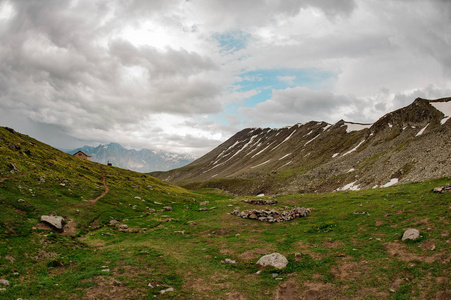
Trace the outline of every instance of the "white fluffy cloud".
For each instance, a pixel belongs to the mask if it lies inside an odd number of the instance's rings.
[[[166,0],[150,1],[52,1],[0,0],[0,116],[5,124],[60,147],[82,146],[78,143],[118,142],[134,147],[143,147],[202,154],[210,149],[244,126],[286,125],[313,120],[335,121],[342,118],[352,121],[373,121],[388,111],[410,103],[416,95],[428,98],[448,96],[451,89],[451,59],[448,54],[451,43],[451,3],[447,1],[405,1],[347,0],[330,2],[325,0],[279,1]],[[288,69],[333,74],[327,78],[309,76],[309,82],[282,71],[273,81],[287,86],[241,86],[244,74],[251,71]],[[264,90],[273,90],[266,99],[257,98]],[[252,104],[245,102],[251,99],[260,99]]]

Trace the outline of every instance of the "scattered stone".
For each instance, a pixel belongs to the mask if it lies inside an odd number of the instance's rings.
[[[439,186],[434,188],[433,191],[435,193],[451,193],[451,184],[447,184],[444,186]]]
[[[395,293],[395,290],[394,289],[390,289],[388,290],[392,293]]]
[[[218,208],[216,207],[213,207],[209,208],[209,210],[212,210]]]
[[[180,231],[174,231],[174,233],[181,233],[183,236],[185,232],[184,230]]]
[[[199,211],[207,211],[208,209],[204,207],[203,208],[199,208]]]
[[[21,203],[26,201],[23,199],[19,199],[18,202]]]
[[[420,232],[416,229],[408,228],[404,233],[402,237],[402,241],[404,241],[408,239],[410,240],[414,240],[419,238],[420,236]]]
[[[280,274],[276,273],[273,273],[271,274],[273,278],[275,278]]]
[[[233,206],[232,204],[230,204],[226,206],[230,207],[234,207]]]
[[[164,206],[163,209],[163,211],[173,211],[173,208],[169,206]]]
[[[142,200],[141,197],[137,196],[133,197],[138,200]]]
[[[234,264],[238,263],[236,261],[228,258],[226,258],[227,259],[220,261],[223,263]]]
[[[39,180],[41,184],[42,183],[45,183],[46,181],[44,176],[41,176]]]
[[[10,285],[9,281],[4,279],[0,279],[0,284],[8,286]]]
[[[128,229],[128,225],[124,224],[122,224],[118,226],[120,227],[118,228],[123,229]]]
[[[234,210],[231,214],[247,219],[255,219],[260,221],[269,222],[280,222],[292,220],[299,217],[305,217],[311,213],[310,209],[302,208],[298,207],[288,211],[284,211],[280,213],[274,209],[268,210],[250,210],[244,211]]]
[[[120,221],[114,220],[110,220],[109,223],[111,225],[117,225],[119,222]]]
[[[288,261],[286,257],[278,253],[274,253],[263,256],[259,259],[256,264],[264,267],[266,266],[270,266],[274,267],[278,269],[282,269],[286,267],[288,263]]]
[[[171,292],[174,291],[174,288],[170,287],[164,290],[162,290],[161,289],[160,294],[163,294],[167,292]]]
[[[162,203],[155,201],[154,200],[154,204],[161,205],[162,205]]]
[[[200,202],[199,206],[200,204],[200,206],[204,206],[210,203],[208,202],[210,201],[202,201],[204,202]]]
[[[13,170],[16,171],[17,171],[17,169],[14,163],[10,163],[9,165],[8,163],[8,167]]]
[[[148,287],[153,288],[154,288],[154,287],[151,282],[150,284],[149,282]]]
[[[245,200],[241,201],[243,202],[254,205],[274,205],[278,203],[278,201],[276,200],[271,200],[251,199],[247,199],[249,200]]]
[[[435,251],[436,247],[434,244],[431,248],[431,251]]]
[[[56,213],[51,213],[47,216],[45,215],[41,216],[41,222],[45,222],[45,223],[49,224],[59,230],[63,230],[63,226],[65,221],[63,217],[61,216],[57,216]]]

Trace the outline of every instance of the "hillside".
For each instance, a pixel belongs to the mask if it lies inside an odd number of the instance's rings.
[[[92,161],[106,164],[109,162],[118,167],[144,173],[154,171],[165,171],[184,166],[193,161],[194,157],[187,155],[180,154],[161,151],[157,151],[146,149],[137,150],[133,149],[127,149],[116,143],[112,143],[105,145],[100,145],[96,147],[86,146],[65,152],[72,154],[81,151],[92,157]]]
[[[277,205],[262,205],[258,209],[272,209],[280,212],[297,207],[310,208],[310,216],[280,223],[271,223],[241,218],[231,214],[233,210],[248,211],[256,206],[217,190],[188,191],[147,175],[76,158],[8,128],[0,128],[0,299],[7,299],[239,299],[448,299],[450,295],[450,193],[432,193],[434,187],[450,183],[450,177],[418,183],[361,191],[339,192],[328,194],[301,194],[276,197]],[[288,258],[288,266],[283,269],[256,266],[259,257],[277,251]],[[56,230],[39,219],[53,213],[66,219],[63,230]],[[408,227],[420,230],[421,237],[414,241],[401,242],[401,236]]]
[[[191,188],[214,187],[240,194],[268,194],[342,190],[351,189],[356,190],[419,181],[451,175],[451,147],[450,143],[451,129],[451,97],[432,101],[418,98],[410,105],[387,114],[373,124],[358,124],[341,120],[334,125],[315,121],[277,129],[250,128],[242,130],[210,152],[187,166],[166,172],[153,172],[153,176]]]

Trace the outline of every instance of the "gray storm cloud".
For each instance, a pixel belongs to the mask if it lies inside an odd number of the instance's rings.
[[[446,95],[451,89],[451,59],[448,54],[451,43],[451,3],[447,1],[401,1],[352,0],[334,1],[319,0],[288,1],[238,0],[158,1],[16,1],[0,0],[0,117],[7,125],[63,147],[71,143],[121,142],[138,147],[156,146],[160,149],[187,151],[201,154],[245,126],[288,125],[313,119],[331,121],[342,118],[352,121],[372,121],[387,111],[405,105],[411,94],[426,97]],[[257,95],[264,86],[241,91],[236,88],[242,79],[239,75],[249,71],[282,69],[313,70],[334,74],[328,80],[319,78],[315,85],[293,85],[296,81],[295,76],[279,75],[290,87],[273,90],[270,96],[251,107],[241,107],[246,98]],[[227,47],[222,44],[221,37],[229,37]]]

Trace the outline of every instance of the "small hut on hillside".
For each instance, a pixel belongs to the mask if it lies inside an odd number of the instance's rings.
[[[84,159],[90,161],[92,160],[92,156],[90,156],[86,154],[82,151],[79,151],[75,153],[74,156],[79,157],[79,158]]]

